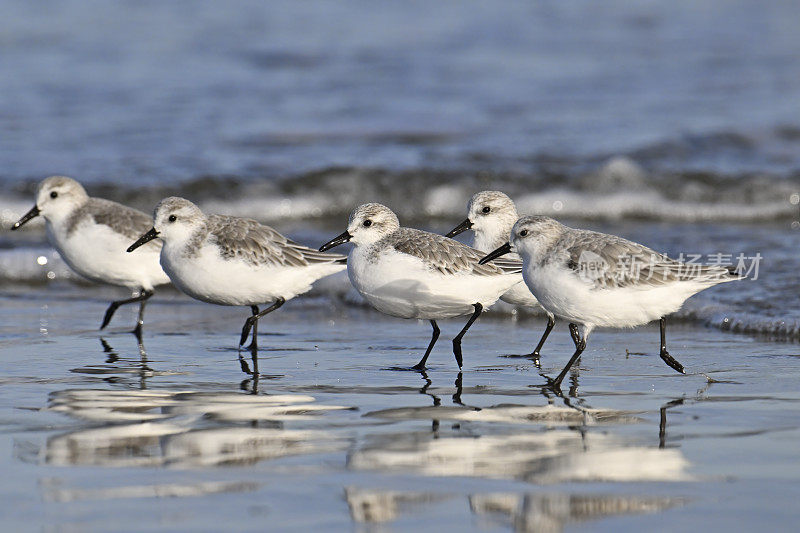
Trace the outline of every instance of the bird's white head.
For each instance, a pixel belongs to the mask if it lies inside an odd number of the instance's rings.
[[[557,239],[563,232],[565,228],[561,223],[549,217],[536,215],[537,216],[523,216],[513,225],[509,241],[513,250],[521,256],[525,261],[533,257],[537,257],[544,253],[548,245]]]
[[[52,176],[45,179],[39,184],[36,197],[36,206],[39,214],[49,221],[54,221],[67,218],[73,211],[86,203],[89,197],[82,185],[73,179],[62,176]]]
[[[398,218],[388,207],[377,203],[368,203],[357,207],[352,213],[350,217],[347,230],[324,244],[320,247],[320,251],[326,251],[346,242],[352,242],[357,246],[371,245],[383,237],[394,232],[400,227]]]
[[[368,245],[376,242],[386,235],[390,234],[397,230],[400,226],[398,218],[392,210],[382,204],[376,203],[368,203],[357,207],[350,216],[347,231],[351,236],[350,241],[357,245]]]
[[[198,207],[188,200],[178,197],[168,197],[159,202],[154,211],[154,227],[143,235],[126,250],[130,253],[151,240],[160,237],[164,243],[163,252],[168,249],[179,249],[191,239],[206,226],[206,217]]]
[[[484,250],[489,250],[508,240],[512,226],[519,217],[514,203],[509,196],[499,191],[483,191],[473,195],[468,204],[468,219],[471,224],[471,228],[475,233],[475,247]]]
[[[159,202],[154,211],[154,228],[160,238],[166,243],[174,243],[179,244],[189,240],[206,222],[206,218],[202,211],[192,202],[180,197],[168,197]]]

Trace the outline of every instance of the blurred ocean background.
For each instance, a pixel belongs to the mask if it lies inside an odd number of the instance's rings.
[[[254,217],[315,246],[341,230],[351,209],[363,201],[381,201],[397,211],[405,223],[445,232],[463,218],[468,196],[484,188],[505,190],[517,201],[520,212],[551,215],[571,224],[619,233],[671,254],[762,255],[758,281],[709,291],[687,307],[684,317],[729,329],[796,339],[800,334],[800,279],[796,274],[800,236],[800,3],[793,1],[586,2],[343,2],[5,2],[0,25],[0,221],[6,228],[31,206],[36,182],[51,174],[65,174],[82,181],[93,195],[115,199],[149,211],[161,197],[174,194],[191,198],[208,211]],[[40,224],[23,233],[0,232],[0,281],[37,283],[71,276],[46,245]]]

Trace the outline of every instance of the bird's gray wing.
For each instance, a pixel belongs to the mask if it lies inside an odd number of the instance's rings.
[[[347,256],[325,253],[306,247],[288,239],[274,229],[251,219],[214,215],[208,216],[209,233],[212,240],[218,246],[223,257],[237,257],[255,265],[288,266],[306,266],[314,264],[344,262]]]
[[[564,238],[566,242],[561,243],[564,250],[561,259],[584,280],[594,283],[595,287],[611,288],[616,287],[636,287],[647,288],[682,281],[709,281],[730,277],[729,269],[722,265],[711,265],[689,264],[672,259],[645,246],[616,236],[587,231],[572,233]]]
[[[433,269],[445,274],[453,274],[465,272],[488,276],[517,273],[521,272],[522,266],[521,261],[512,259],[505,260],[501,258],[481,266],[478,262],[486,254],[472,248],[452,239],[443,236],[409,228],[402,228],[392,235],[392,245],[396,251],[420,258]]]
[[[153,226],[152,218],[139,210],[108,200],[97,198],[90,198],[87,203],[73,213],[67,223],[67,230],[69,234],[78,226],[81,221],[91,218],[96,224],[105,225],[117,233],[132,240],[139,238]],[[161,241],[150,241],[149,246],[161,248]]]

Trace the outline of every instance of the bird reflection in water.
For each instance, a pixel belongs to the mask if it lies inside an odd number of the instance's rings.
[[[276,375],[262,374],[259,372],[258,359],[258,348],[251,343],[246,349],[250,351],[250,360],[252,367],[245,358],[241,346],[238,352],[238,358],[242,372],[249,376],[240,383],[240,390],[247,392],[254,395],[258,394],[259,381],[262,379],[276,379],[284,377],[283,375]]]
[[[241,346],[238,352],[238,357],[242,372],[252,376],[252,379],[257,383],[259,373],[258,362],[258,352],[257,345],[252,343],[245,349],[249,349],[252,363],[252,371],[247,361],[243,356]]]
[[[111,383],[118,383],[126,381],[124,377],[134,375],[138,377],[138,389],[147,390],[147,379],[159,374],[149,366],[148,355],[141,337],[137,339],[138,358],[123,357],[104,337],[99,338],[105,360],[102,364],[88,365],[69,370],[74,373],[103,376],[102,380]]]
[[[539,484],[578,481],[637,481],[686,480],[688,463],[679,450],[642,446],[609,432],[590,430],[599,425],[640,423],[642,419],[630,412],[592,408],[581,398],[565,397],[543,387],[542,394],[548,399],[545,405],[500,404],[474,408],[463,402],[463,376],[458,376],[452,406],[443,406],[440,397],[433,392],[431,379],[423,374],[424,385],[419,392],[433,398],[433,406],[399,407],[370,412],[363,416],[402,422],[432,420],[432,432],[409,431],[409,424],[401,424],[393,431],[385,431],[361,442],[359,447],[348,453],[348,467],[355,470],[398,471],[437,476],[464,476],[521,480]],[[444,433],[441,426],[442,421],[450,421],[452,431]]]
[[[463,372],[458,372],[456,379],[454,383],[455,389],[452,395],[452,401],[455,405],[478,411],[482,408],[470,406],[463,403],[461,398],[463,391]],[[426,395],[432,398],[434,407],[440,407],[442,402],[439,396],[429,391],[432,381],[425,370],[419,372],[425,384],[419,390],[420,394]],[[432,420],[432,430],[434,438],[438,438],[438,432],[440,425],[440,420],[434,417]],[[456,430],[460,428],[460,424],[453,424],[452,429]]]
[[[105,362],[109,364],[113,364],[119,360],[119,355],[109,343],[101,336],[99,339],[103,348],[104,353],[109,354]]]
[[[666,442],[667,434],[666,430],[667,426],[667,410],[673,407],[684,404],[684,399],[682,398],[668,402],[660,408],[659,437],[659,448],[663,449],[666,448]]]
[[[579,357],[571,367],[569,371],[569,381],[570,385],[567,392],[568,397],[578,398],[578,389],[579,383],[581,358]],[[538,363],[536,366],[539,371],[539,375],[545,379],[545,383],[530,385],[531,388],[537,388],[549,391],[555,395],[563,398],[565,397],[560,386],[556,387],[552,385],[552,380],[545,372]]]
[[[540,493],[480,493],[467,495],[465,503],[472,515],[479,519],[487,528],[498,527],[509,527],[519,533],[536,532],[561,532],[567,525],[604,519],[608,517],[657,513],[686,504],[685,498],[672,497],[553,493]],[[386,524],[405,517],[419,516],[425,508],[447,501],[458,500],[465,497],[459,494],[441,494],[429,492],[375,490],[348,486],[343,493],[353,521],[358,524]]]
[[[49,437],[45,446],[26,457],[28,461],[56,465],[96,465],[121,467],[140,466],[159,466],[188,467],[249,464],[268,459],[341,450],[347,445],[347,437],[324,429],[314,429],[307,426],[332,411],[349,410],[346,406],[320,404],[311,396],[300,394],[248,395],[239,393],[157,389],[149,390],[68,389],[51,393],[47,410],[68,415],[80,423],[77,429]],[[302,429],[284,429],[285,422],[297,423]],[[243,425],[254,420],[259,422],[259,427],[247,427]]]
[[[615,516],[647,514],[656,513],[686,504],[684,498],[668,497],[628,496],[593,494],[582,495],[578,494],[547,493],[541,494],[489,494],[469,495],[469,505],[472,513],[491,521],[499,521],[504,525],[511,526],[515,532],[561,532],[567,525],[598,520]]]
[[[258,373],[252,375],[252,377],[242,380],[240,384],[240,390],[248,393],[252,395],[258,395],[259,375]]]

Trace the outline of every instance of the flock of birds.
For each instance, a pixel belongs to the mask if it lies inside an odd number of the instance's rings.
[[[515,305],[543,308],[548,317],[547,326],[531,357],[537,358],[558,317],[568,321],[576,352],[550,385],[557,389],[586,346],[586,340],[595,327],[631,327],[660,320],[660,358],[681,374],[684,367],[666,351],[665,317],[678,310],[687,298],[716,284],[742,278],[725,265],[689,266],[622,237],[568,227],[546,216],[518,216],[513,200],[500,191],[482,191],[469,200],[466,219],[445,236],[401,226],[396,215],[386,206],[376,203],[363,204],[352,211],[346,231],[316,249],[293,242],[272,228],[251,219],[204,213],[193,203],[180,197],[165,198],[156,206],[153,218],[135,209],[108,200],[90,197],[76,180],[56,175],[39,183],[34,207],[11,227],[13,231],[40,214],[45,220],[48,239],[75,272],[93,281],[127,287],[138,295],[110,303],[101,325],[104,329],[119,306],[140,302],[135,334],[141,336],[145,306],[157,286],[171,282],[180,290],[198,300],[219,305],[250,306],[251,313],[241,330],[240,347],[251,337],[250,349],[256,353],[258,320],[296,296],[307,292],[316,280],[346,269],[353,287],[376,309],[391,316],[429,320],[433,334],[423,357],[412,369],[423,370],[440,333],[437,320],[470,315],[468,321],[452,341],[455,360],[462,367],[461,339],[482,312],[500,299]],[[475,233],[471,247],[450,238],[469,229]],[[347,256],[326,252],[348,241],[354,245]]]

